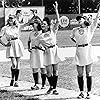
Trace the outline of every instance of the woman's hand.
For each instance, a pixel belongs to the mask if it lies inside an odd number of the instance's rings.
[[[13,38],[15,37],[12,35],[7,35],[7,38],[9,41]]]
[[[11,43],[9,41],[8,43],[3,46],[10,47],[11,45]]]
[[[28,48],[28,50],[31,54],[32,53],[32,49]]]
[[[11,37],[9,38],[14,38],[14,36],[12,35],[8,35]]]
[[[56,33],[55,30],[58,30],[59,23],[60,19],[58,18],[60,18],[58,10],[58,4],[56,0],[54,5],[53,3],[53,5],[56,13],[57,19],[53,29],[54,33]]]
[[[53,3],[53,5],[55,10],[59,9],[58,8],[58,4],[56,0],[54,5]]]

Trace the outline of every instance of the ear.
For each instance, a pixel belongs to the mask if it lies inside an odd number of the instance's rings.
[[[49,24],[48,26],[48,30],[50,28]]]

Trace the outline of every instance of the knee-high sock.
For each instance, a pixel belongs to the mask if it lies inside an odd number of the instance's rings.
[[[53,89],[56,89],[57,84],[58,76],[53,75]]]
[[[46,81],[46,74],[42,74],[41,72],[42,84],[42,86],[44,86]]]
[[[38,71],[37,73],[33,73],[33,77],[34,79],[35,85],[38,84]]]
[[[90,76],[86,76],[87,80],[87,91],[90,92],[91,91],[92,83],[92,77]]]
[[[11,74],[12,80],[14,80],[15,74],[15,68],[14,70],[11,66]]]
[[[15,69],[15,81],[18,81],[19,73],[19,69]]]
[[[52,76],[48,77],[47,75],[47,77],[50,87],[53,87],[53,77]]]
[[[84,87],[84,83],[83,76],[79,77],[78,75],[78,83],[80,91],[81,91],[85,90],[83,89]]]

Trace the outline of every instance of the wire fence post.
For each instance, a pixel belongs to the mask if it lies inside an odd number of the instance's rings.
[[[80,0],[78,0],[78,6],[79,14],[81,14],[80,4]]]

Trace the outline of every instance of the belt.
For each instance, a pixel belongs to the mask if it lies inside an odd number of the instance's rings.
[[[32,49],[38,49],[44,51],[45,51],[45,50],[38,46],[34,46],[36,47],[32,47]]]
[[[36,47],[32,47],[32,49],[38,49]]]
[[[19,39],[16,37],[14,38],[8,39],[8,41]]]
[[[15,40],[19,38],[16,37],[15,38],[11,38],[11,40]]]
[[[48,46],[48,48],[52,48],[56,46],[54,45],[50,46]]]
[[[78,45],[78,47],[83,47],[88,46],[88,42],[87,44]]]

